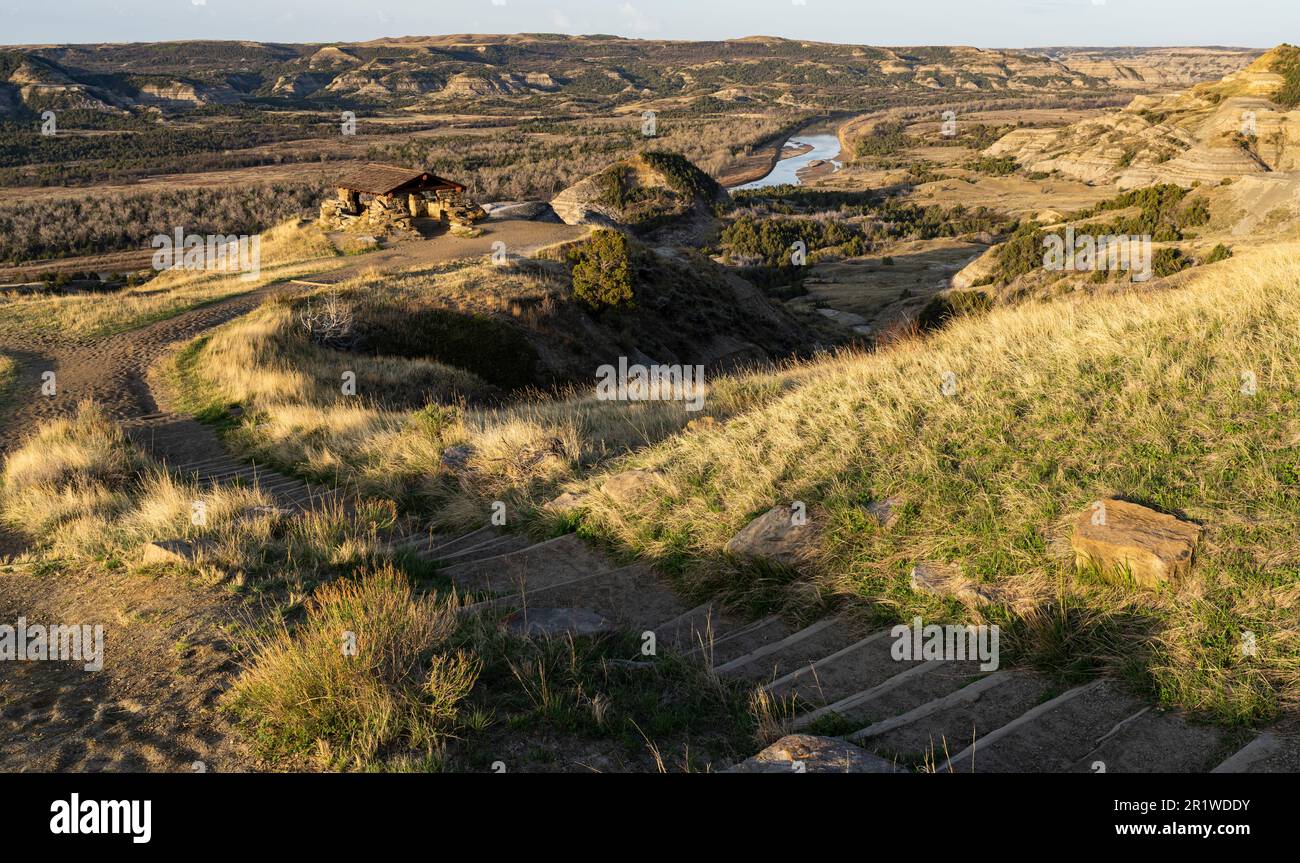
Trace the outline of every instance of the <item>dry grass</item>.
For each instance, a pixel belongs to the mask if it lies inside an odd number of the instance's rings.
[[[423,749],[431,759],[441,751],[445,734],[455,726],[460,703],[475,685],[478,664],[470,655],[448,646],[458,626],[456,599],[414,598],[404,575],[387,566],[353,581],[342,581],[320,587],[307,604],[305,621],[292,629],[282,625],[255,645],[253,658],[229,694],[227,705],[250,726],[259,745],[270,756],[313,754],[322,768],[360,768],[382,763],[384,751],[392,747]]]
[[[40,294],[0,294],[0,333],[25,338],[33,336],[100,337],[173,316],[195,307],[259,288],[273,282],[345,264],[326,237],[315,226],[300,226],[296,220],[273,228],[262,235],[260,276],[247,282],[238,274],[209,273],[180,270],[165,271],[143,285],[118,292],[109,300],[102,294],[48,295]]]
[[[956,323],[931,339],[904,341],[878,354],[830,359],[802,386],[717,428],[670,438],[622,464],[663,472],[660,496],[620,505],[594,495],[582,529],[681,573],[686,587],[796,608],[846,601],[881,619],[964,617],[963,606],[912,593],[907,574],[919,560],[952,561],[975,580],[998,585],[1032,615],[992,611],[1009,627],[1011,648],[1069,673],[1109,664],[1145,681],[1164,699],[1231,721],[1255,721],[1297,707],[1300,562],[1292,535],[1300,516],[1300,358],[1293,349],[1300,326],[1300,272],[1291,246],[1246,254],[1195,277],[1179,290],[1023,306]],[[1206,536],[1192,578],[1158,593],[1133,593],[1074,574],[1068,522],[1093,499],[1109,495],[1125,496],[1205,524]],[[820,560],[813,577],[790,583],[735,566],[722,552],[727,539],[759,512],[792,499],[806,501],[821,532]],[[889,532],[878,527],[862,505],[891,495],[904,499],[903,518]],[[1242,637],[1249,630],[1259,640],[1258,656],[1242,656]],[[941,377],[950,370],[957,377],[956,397],[941,395]],[[1258,395],[1241,394],[1243,370],[1257,376]]]
[[[415,597],[407,573],[379,554],[363,511],[290,516],[257,509],[268,500],[255,489],[223,488],[206,493],[170,478],[134,449],[100,410],[86,404],[75,417],[46,424],[12,454],[4,468],[0,516],[38,538],[37,549],[18,563],[55,574],[72,564],[108,571],[135,563],[140,542],[185,536],[206,548],[196,563],[138,572],[143,584],[156,584],[158,575],[209,574],[240,590],[244,602],[231,605],[231,636],[242,648],[245,667],[224,701],[273,765],[348,770],[488,770],[491,763],[513,752],[510,770],[571,768],[564,756],[528,742],[575,737],[573,759],[591,751],[590,739],[620,748],[627,764],[637,766],[648,749],[657,753],[665,769],[697,769],[747,753],[753,729],[741,687],[724,685],[698,664],[670,655],[645,666],[637,636],[532,641],[511,635],[487,619],[461,617],[456,595]],[[208,502],[207,525],[195,526],[189,520],[195,498]]]
[[[793,364],[763,373],[726,377],[712,381],[705,411],[693,414],[680,402],[613,402],[598,400],[592,392],[526,396],[499,408],[468,408],[457,395],[483,389],[482,382],[462,371],[426,360],[337,352],[309,343],[285,304],[269,303],[259,311],[222,328],[178,356],[174,370],[188,410],[215,415],[232,403],[244,406],[248,416],[230,437],[241,450],[311,478],[347,484],[366,493],[401,499],[453,526],[476,523],[494,499],[529,508],[554,495],[560,486],[599,464],[679,433],[693,418],[733,416],[776,397],[821,371],[815,364]],[[470,294],[481,284],[477,302],[490,304],[494,290],[508,290],[492,280],[516,278],[486,265],[458,269],[439,281],[438,290]],[[410,303],[411,285],[402,279],[382,280],[364,278],[369,302]],[[442,454],[451,447],[467,448],[467,463],[453,474],[443,465]],[[343,396],[338,383],[343,370],[356,371],[358,396]],[[418,411],[387,406],[402,401],[429,404]]]
[[[74,417],[46,423],[8,456],[0,476],[0,520],[37,540],[37,550],[31,560],[65,560],[113,566],[138,565],[143,542],[181,539],[194,543],[199,552],[187,568],[203,578],[261,590],[273,584],[299,593],[318,581],[378,559],[378,539],[375,526],[342,511],[289,515],[275,508],[273,499],[257,487],[226,485],[206,489],[176,479],[130,445],[121,432],[95,405],[86,403]],[[203,504],[203,519],[194,518],[196,501]]]

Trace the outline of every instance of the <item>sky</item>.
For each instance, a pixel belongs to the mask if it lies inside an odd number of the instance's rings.
[[[361,41],[392,36],[458,33],[600,33],[650,39],[726,39],[759,34],[832,42],[883,45],[961,44],[988,47],[1206,45],[1269,47],[1283,41],[1300,42],[1300,0],[913,0],[0,0],[0,44],[66,43],[222,39],[292,42]]]

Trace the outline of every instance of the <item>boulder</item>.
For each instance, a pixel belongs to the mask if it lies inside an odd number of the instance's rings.
[[[900,773],[905,771],[862,748],[839,739],[803,734],[791,734],[780,739],[756,755],[724,772],[747,773]]]
[[[442,454],[440,460],[443,467],[448,470],[455,471],[463,469],[467,464],[473,453],[473,448],[468,444],[459,444],[448,448]]]
[[[492,220],[520,220],[557,222],[561,221],[548,202],[540,201],[509,201],[484,204],[483,209]]]
[[[726,551],[743,558],[768,560],[795,569],[812,557],[816,549],[816,532],[809,519],[803,518],[801,523],[796,523],[795,510],[790,506],[778,505],[752,521],[727,542]]]
[[[1071,543],[1078,566],[1096,565],[1104,572],[1128,571],[1137,585],[1149,588],[1188,575],[1203,530],[1200,526],[1131,502],[1115,499],[1105,499],[1093,503],[1076,517]]]
[[[566,513],[584,506],[588,496],[582,493],[570,492],[564,492],[544,505],[543,509],[558,513]]]
[[[904,502],[901,497],[894,496],[882,500],[872,501],[866,504],[865,508],[881,527],[888,529],[892,528],[899,518],[901,508]]]

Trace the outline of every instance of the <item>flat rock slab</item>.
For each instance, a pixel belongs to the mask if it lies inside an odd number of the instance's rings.
[[[1083,567],[1094,565],[1106,573],[1129,572],[1137,585],[1148,588],[1186,576],[1190,570],[1194,554],[1202,533],[1202,527],[1140,505],[1116,499],[1095,501],[1077,517],[1071,542],[1076,555],[1076,565]]]
[[[614,627],[605,617],[590,609],[565,607],[561,608],[530,608],[513,614],[507,621],[507,627],[513,634],[531,637],[550,637],[567,634],[578,635],[594,635],[612,631]]]
[[[790,506],[778,505],[752,521],[728,541],[725,550],[739,557],[772,561],[795,569],[810,559],[816,548],[816,533],[805,513],[800,513],[801,518],[796,519],[796,511]]]
[[[954,598],[968,607],[974,608],[1005,601],[1005,597],[996,589],[990,586],[978,584],[965,576],[960,568],[954,565],[940,562],[926,561],[915,566],[910,574],[910,586],[913,591],[937,596]]]
[[[142,563],[147,565],[156,564],[187,564],[195,562],[203,551],[208,547],[206,543],[181,540],[156,540],[144,544],[142,551]]]
[[[782,738],[754,756],[726,771],[738,773],[889,773],[902,772],[891,763],[859,747],[836,738],[792,733]]]

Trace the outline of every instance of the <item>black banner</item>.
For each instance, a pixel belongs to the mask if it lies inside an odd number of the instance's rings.
[[[162,850],[264,850],[280,845],[297,851],[404,842],[434,849],[448,838],[487,837],[495,850],[575,842],[607,851],[625,846],[637,821],[635,848],[644,848],[645,828],[661,839],[704,831],[721,841],[766,839],[818,835],[817,843],[869,828],[873,842],[932,845],[947,837],[1016,834],[1017,841],[1040,834],[1074,849],[1106,844],[1202,843],[1224,848],[1257,839],[1278,841],[1289,835],[1294,804],[1289,776],[1194,775],[816,776],[550,777],[515,775],[11,775],[0,777],[0,792],[6,802],[5,834],[11,848],[109,848],[128,856]]]

